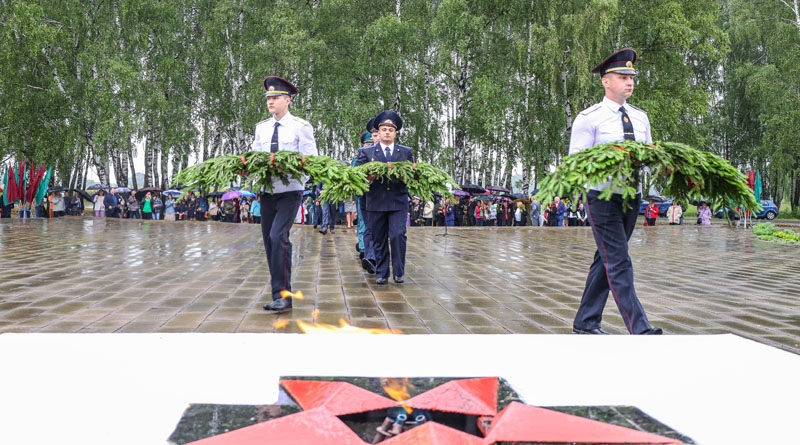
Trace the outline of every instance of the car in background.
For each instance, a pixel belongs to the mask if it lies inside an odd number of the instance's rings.
[[[753,214],[757,219],[761,219],[774,220],[777,216],[779,211],[778,208],[773,201],[769,200],[761,200],[762,210]],[[715,218],[723,218],[723,212],[720,208],[715,214]]]
[[[655,204],[658,208],[659,214],[661,216],[665,216],[667,211],[672,204],[674,199],[670,199],[663,197],[652,196],[655,200]],[[642,198],[642,202],[640,206],[639,213],[641,215],[645,214],[645,210],[649,204],[648,198],[651,197]]]

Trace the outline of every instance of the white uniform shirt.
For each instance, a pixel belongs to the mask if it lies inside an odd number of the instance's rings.
[[[312,126],[306,121],[287,112],[281,119],[278,131],[278,146],[279,150],[299,152],[307,156],[318,154]],[[274,116],[257,124],[255,130],[255,136],[252,146],[252,151],[271,152],[271,143],[276,121]],[[303,191],[305,182],[310,178],[304,175],[301,179],[290,179],[288,186],[278,179],[273,182],[273,194],[291,191]]]
[[[585,149],[602,144],[624,141],[622,122],[622,114],[619,109],[621,105],[604,96],[603,101],[584,110],[576,117],[573,123],[568,154],[573,154]],[[646,112],[629,104],[625,103],[623,106],[632,123],[636,141],[652,143],[651,129],[649,120]],[[602,190],[610,186],[610,181],[590,188],[593,190]],[[641,193],[641,184],[639,184],[637,193]]]

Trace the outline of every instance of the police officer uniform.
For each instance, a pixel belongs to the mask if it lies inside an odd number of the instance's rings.
[[[399,181],[387,182],[376,180],[371,183],[366,196],[366,208],[369,213],[369,220],[372,230],[376,261],[377,284],[388,283],[390,254],[394,281],[401,284],[404,280],[406,245],[406,223],[409,209],[407,185]],[[360,150],[356,164],[361,165],[374,161],[386,162],[415,161],[410,147],[400,145],[395,142],[390,147],[380,143]],[[387,110],[375,117],[375,124],[379,128],[385,125],[393,126],[398,132],[402,127],[403,122],[400,116],[392,110]]]
[[[273,303],[265,304],[264,309],[281,310],[292,307],[291,298],[281,298],[281,290],[291,291],[291,269],[292,247],[289,237],[289,233],[301,202],[304,185],[309,178],[305,176],[301,178],[291,178],[286,185],[280,180],[274,180],[272,192],[261,190],[261,221],[262,235],[269,267]],[[306,121],[287,112],[279,121],[274,116],[257,124],[255,130],[255,136],[252,146],[252,151],[267,152],[276,152],[282,150],[298,152],[308,156],[318,154],[312,126]],[[292,96],[298,93],[297,88],[287,81],[275,76],[264,79],[264,86],[267,91],[267,96],[286,95]]]
[[[372,232],[367,223],[366,198],[365,194],[356,198],[356,206],[358,218],[357,228],[358,234],[358,239],[357,248],[359,251],[362,268],[370,274],[374,274],[376,265],[374,247],[372,239]],[[372,138],[373,118],[367,124],[367,130],[361,135],[361,146],[352,161],[353,166],[357,165],[357,161],[359,153],[363,149],[374,145]]]
[[[627,328],[631,334],[662,334],[661,329],[652,327],[635,292],[632,262],[628,254],[628,242],[635,226],[641,201],[641,184],[634,199],[627,203],[629,208],[625,209],[621,193],[614,193],[610,201],[599,199],[600,192],[608,187],[610,182],[591,187],[587,194],[585,204],[597,247],[587,278],[580,306],[573,323],[573,330],[580,334],[608,334],[601,327],[602,313],[610,291],[613,296]],[[627,103],[620,104],[606,97],[602,101],[582,111],[573,122],[569,150],[570,154],[602,144],[627,140],[635,140],[648,143],[652,142],[650,123],[646,112]],[[638,56],[633,49],[626,49],[613,54],[592,71],[602,76],[611,73],[636,75],[634,64]],[[632,172],[632,178],[638,178],[638,173]]]

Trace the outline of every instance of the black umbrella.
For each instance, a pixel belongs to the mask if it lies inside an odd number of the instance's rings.
[[[492,192],[503,193],[511,194],[511,191],[503,187],[499,186],[490,186],[486,188],[486,189]]]
[[[644,198],[643,197],[643,201],[647,201],[652,200],[659,203],[662,203],[666,201],[666,198],[659,196],[651,195]]]
[[[216,192],[212,192],[205,195],[208,197],[218,197],[223,195],[225,193],[221,191],[214,191]]]
[[[79,189],[71,189],[69,190],[70,192],[74,191],[78,193],[82,198],[88,201],[93,201],[93,198],[87,193],[86,192]]]
[[[461,184],[461,189],[467,192],[472,193],[485,193],[486,191],[483,187],[473,184],[463,184],[462,186]]]
[[[137,199],[141,199],[143,198],[140,198],[145,196],[147,192],[155,193],[159,193],[163,190],[162,189],[154,187],[149,187],[135,191],[135,195]]]
[[[86,188],[86,190],[94,190],[107,189],[110,187],[97,183],[99,184],[94,184]]]
[[[60,186],[56,186],[49,189],[48,189],[47,193],[61,192],[66,190],[68,189]]]

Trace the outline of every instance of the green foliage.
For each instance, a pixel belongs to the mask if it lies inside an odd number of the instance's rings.
[[[761,207],[746,184],[744,175],[722,158],[712,153],[699,150],[685,144],[670,142],[658,142],[647,144],[631,141],[599,145],[568,156],[555,172],[544,179],[537,197],[542,202],[551,202],[555,196],[564,197],[585,193],[589,186],[595,186],[610,181],[610,185],[600,195],[600,199],[610,199],[613,193],[620,193],[626,201],[634,197],[637,191],[636,171],[639,165],[646,165],[660,182],[665,194],[685,202],[692,198],[699,200],[704,199],[717,206],[728,205],[734,207],[743,206],[755,210]]]
[[[753,233],[761,240],[790,244],[800,244],[800,234],[789,229],[779,230],[771,223],[760,223],[753,226]]]
[[[368,176],[377,181],[390,182],[399,181],[407,184],[410,193],[429,200],[437,192],[452,198],[448,185],[452,187],[456,184],[450,175],[427,163],[412,163],[407,161],[392,163],[373,162],[357,167],[349,167],[342,163],[325,156],[304,156],[296,152],[280,151],[274,154],[261,152],[249,152],[242,155],[222,155],[182,170],[175,178],[174,183],[179,183],[186,188],[198,187],[206,191],[229,189],[232,185],[241,183],[245,187],[272,192],[275,180],[287,184],[291,178],[303,178],[306,174],[314,183],[325,182],[322,200],[332,202],[343,201],[363,194],[369,189]]]

